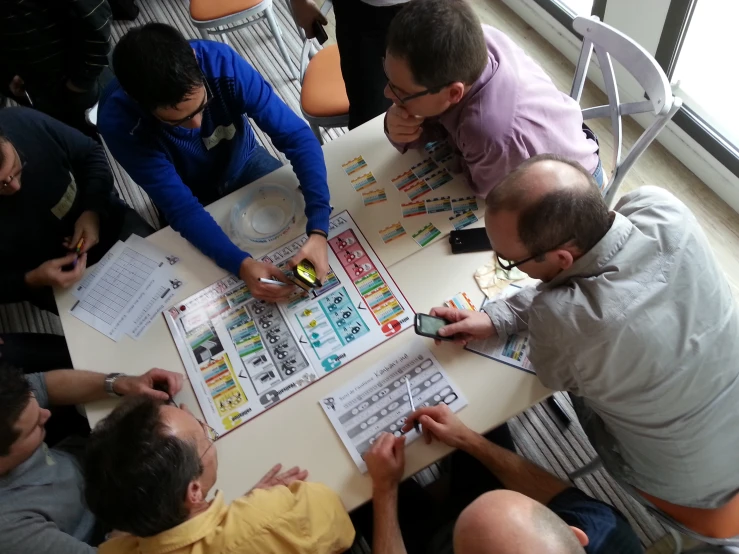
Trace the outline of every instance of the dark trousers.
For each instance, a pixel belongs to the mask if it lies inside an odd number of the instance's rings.
[[[398,499],[398,514],[399,524],[407,552],[411,554],[420,554],[428,552],[430,545],[440,542],[449,542],[447,537],[437,537],[434,530],[439,530],[439,534],[448,534],[461,511],[479,496],[489,491],[504,488],[502,484],[481,462],[464,452],[456,451],[448,458],[450,470],[449,491],[440,510],[435,509],[436,502],[429,493],[414,480],[409,479],[400,484]],[[373,508],[371,502],[351,512],[351,518],[358,533],[362,535],[371,547],[373,528]],[[507,423],[484,435],[489,441],[515,452],[515,446]]]
[[[99,243],[88,252],[88,266],[98,262],[118,240],[126,241],[133,233],[145,237],[153,233],[154,229],[136,212],[115,195],[111,195],[110,204],[107,208],[108,216],[100,221],[100,232]],[[12,299],[12,302],[28,301],[40,309],[58,314],[53,291],[50,287],[32,289],[28,288],[24,289],[21,295]],[[60,244],[62,239],[58,237],[53,237],[49,239]],[[66,252],[59,251],[59,257],[65,256]]]
[[[405,4],[385,7],[375,7],[358,0],[335,0],[334,7],[336,22],[336,38],[340,54],[342,74],[350,104],[349,115],[349,129],[353,129],[387,110],[393,103],[384,97],[383,92],[387,82],[383,66],[387,30],[393,18]]]

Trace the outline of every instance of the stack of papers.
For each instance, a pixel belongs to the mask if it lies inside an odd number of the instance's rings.
[[[71,314],[117,342],[125,333],[135,339],[139,339],[155,318],[169,305],[176,291],[184,283],[176,276],[179,259],[165,253],[139,236],[133,235],[125,242],[118,241],[96,265],[89,269],[83,279],[72,292],[78,300],[70,310]]]

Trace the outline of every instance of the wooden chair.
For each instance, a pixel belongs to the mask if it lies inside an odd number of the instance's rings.
[[[296,70],[283,40],[281,30],[274,13],[272,0],[190,0],[190,17],[192,24],[198,29],[203,39],[210,39],[215,35],[221,35],[227,44],[226,34],[252,25],[265,18],[274,37],[282,57],[292,78],[297,78]],[[254,15],[256,19],[246,20]]]
[[[322,145],[321,128],[348,127],[349,115],[349,102],[341,71],[338,46],[334,44],[317,50],[317,45],[313,39],[307,39],[303,30],[298,26],[298,31],[303,41],[300,62],[300,80],[302,85],[300,98],[301,112]],[[321,8],[322,15],[326,16],[332,8],[332,0],[325,0]]]
[[[683,100],[673,95],[668,79],[655,59],[642,47],[623,33],[593,17],[575,17],[572,28],[584,37],[570,94],[573,99],[580,101],[593,51],[598,59],[603,76],[609,104],[601,106],[582,109],[584,120],[610,117],[614,142],[613,161],[614,171],[604,187],[604,195],[608,206],[612,205],[617,191],[626,174],[659,133],[681,107]],[[634,144],[625,158],[621,159],[623,137],[622,132],[622,116],[650,112],[656,117]],[[621,103],[611,58],[617,60],[634,78],[645,91],[647,99],[639,102]]]

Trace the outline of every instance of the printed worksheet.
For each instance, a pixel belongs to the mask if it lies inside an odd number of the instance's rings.
[[[446,403],[454,413],[466,406],[467,402],[457,386],[452,383],[447,374],[433,355],[417,338],[400,352],[374,365],[355,379],[321,400],[321,405],[352,458],[362,473],[368,471],[362,456],[382,433],[387,432],[399,437],[403,434],[402,428],[412,411],[406,381],[409,381],[415,409]],[[406,435],[407,445],[421,435],[412,428]]]
[[[329,229],[329,262],[331,270],[322,287],[306,292],[297,287],[285,303],[273,304],[253,298],[246,285],[235,276],[228,276],[165,311],[165,317],[207,422],[220,434],[228,432],[412,325],[414,312],[349,215],[345,211],[331,218]],[[304,235],[261,258],[283,269],[308,238]]]
[[[466,350],[517,368],[527,373],[536,374],[528,357],[530,347],[529,342],[529,333],[525,331],[502,339],[496,336],[488,339],[471,341],[465,346]],[[507,297],[517,293],[522,287],[511,283],[498,297]],[[483,307],[493,300],[485,298],[482,305]]]

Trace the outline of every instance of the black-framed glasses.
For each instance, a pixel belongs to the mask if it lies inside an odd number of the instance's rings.
[[[382,61],[383,69],[387,82],[388,87],[392,93],[401,104],[405,104],[407,102],[420,97],[431,94],[435,94],[439,92],[444,88],[452,84],[452,82],[428,88],[422,91],[408,95],[402,96],[400,95],[400,91],[392,83],[385,68],[385,59],[383,56]]]
[[[187,116],[179,120],[173,121],[163,121],[169,125],[175,126],[179,126],[191,120],[195,117],[203,112],[207,107],[213,99],[213,95],[206,78],[203,78],[203,81],[205,89],[205,96],[201,104],[194,112]]]
[[[575,238],[571,237],[564,241],[553,247],[528,257],[516,262],[511,262],[501,258],[497,251],[495,253],[496,259],[498,264],[501,269],[508,271],[530,261],[535,260],[539,262],[543,261],[543,258],[547,253],[562,247]]]

